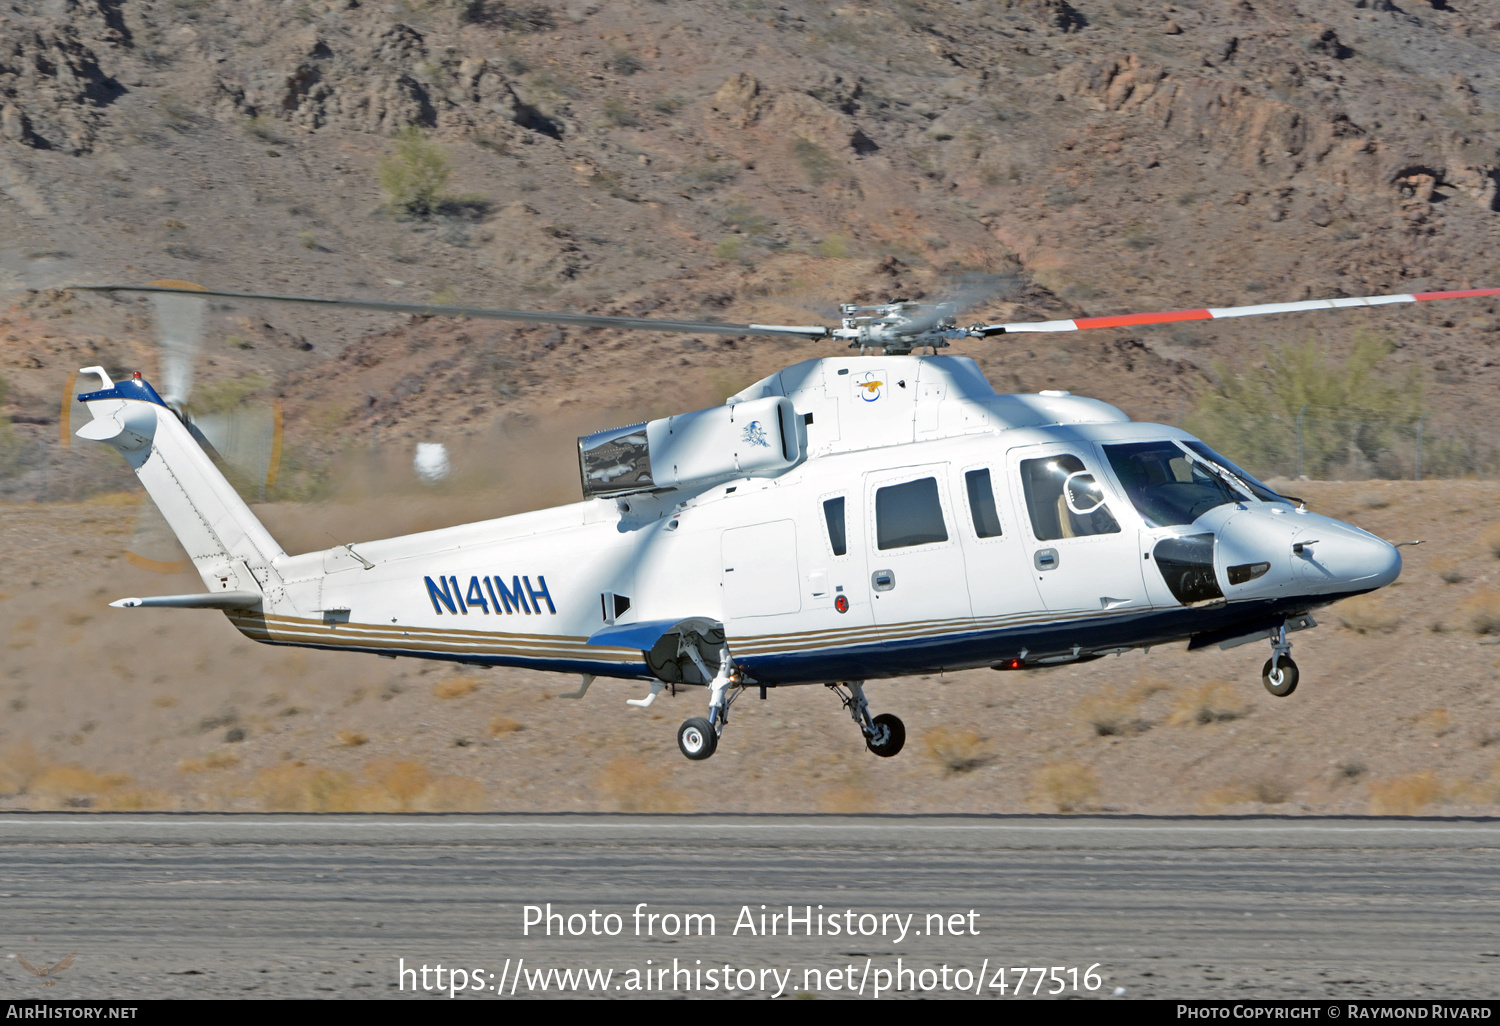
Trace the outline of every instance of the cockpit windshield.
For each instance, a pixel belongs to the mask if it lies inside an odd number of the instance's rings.
[[[1244,501],[1253,497],[1234,485],[1228,477],[1205,465],[1205,460],[1190,454],[1174,442],[1164,441],[1105,445],[1104,450],[1127,496],[1149,526],[1160,527],[1191,524],[1205,512],[1223,504]]]
[[[1288,498],[1277,493],[1202,442],[1195,439],[1181,443],[1193,452],[1230,472],[1251,491],[1257,500],[1269,502],[1289,502]]]

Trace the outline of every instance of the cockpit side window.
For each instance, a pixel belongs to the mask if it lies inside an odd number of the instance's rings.
[[[1190,524],[1210,509],[1249,498],[1173,442],[1164,441],[1105,445],[1104,451],[1127,497],[1150,527],[1160,527]]]
[[[1116,533],[1121,529],[1105,502],[1103,488],[1076,455],[1062,454],[1055,456],[1021,461],[1020,468],[1023,489],[1035,537],[1043,541]]]

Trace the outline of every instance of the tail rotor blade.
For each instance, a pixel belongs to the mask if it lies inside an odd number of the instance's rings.
[[[156,336],[161,352],[162,398],[175,407],[180,408],[187,402],[191,392],[195,364],[202,340],[205,299],[191,293],[208,291],[199,286],[185,282],[159,281],[149,296],[156,319]]]

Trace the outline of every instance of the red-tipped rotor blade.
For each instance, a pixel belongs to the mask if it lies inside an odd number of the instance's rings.
[[[1207,320],[1331,309],[1341,309],[1421,302],[1434,300],[1500,296],[1500,288],[1487,288],[1367,297],[1355,297],[1221,308],[1213,308],[1048,321],[1023,322],[982,326],[973,330],[980,335],[1034,332],[1060,332],[1099,328],[1113,328],[1197,320]]]

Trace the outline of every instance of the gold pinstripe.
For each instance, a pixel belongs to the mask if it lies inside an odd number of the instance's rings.
[[[744,657],[802,652],[814,649],[845,647],[989,630],[1008,627],[1065,622],[1069,623],[1143,612],[1144,608],[1133,610],[1078,611],[1061,617],[1040,612],[968,619],[952,619],[940,621],[916,621],[900,624],[731,638],[734,654]]]
[[[467,654],[579,659],[598,662],[638,662],[639,650],[610,646],[589,646],[583,636],[502,634],[481,631],[353,623],[337,623],[316,619],[230,610],[228,617],[235,627],[253,640],[294,644],[299,643],[381,649],[417,650],[448,654]]]

